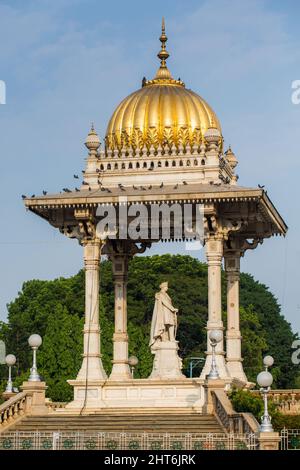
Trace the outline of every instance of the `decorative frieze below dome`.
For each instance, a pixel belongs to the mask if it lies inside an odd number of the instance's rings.
[[[168,155],[177,155],[183,153],[187,153],[196,154],[200,153],[201,144],[208,144],[206,137],[202,133],[200,129],[196,127],[192,132],[187,126],[179,127],[174,130],[170,127],[165,127],[161,132],[155,127],[149,127],[145,134],[139,129],[135,129],[131,131],[122,130],[121,133],[110,134],[106,136],[105,141],[106,155],[129,156],[127,155],[141,156],[145,154],[150,155]],[[219,134],[216,144],[221,152],[223,144],[223,139]]]

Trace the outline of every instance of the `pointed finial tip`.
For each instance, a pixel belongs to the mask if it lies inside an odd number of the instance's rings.
[[[166,37],[165,30],[165,21],[163,16],[162,21],[162,32],[160,38],[159,37],[161,44],[161,49],[159,53],[158,52],[158,57],[161,61],[161,67],[165,68],[166,66],[166,60],[168,59],[169,55],[169,54],[166,49],[167,35]]]

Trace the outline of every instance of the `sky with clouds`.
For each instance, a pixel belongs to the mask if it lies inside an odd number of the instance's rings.
[[[159,46],[161,17],[165,16],[168,39],[169,67],[175,77],[181,77],[188,87],[202,95],[215,110],[221,122],[226,145],[231,145],[239,160],[239,184],[256,187],[258,183],[265,184],[269,195],[289,226],[288,237],[267,240],[253,252],[247,252],[242,261],[242,270],[251,274],[270,288],[282,306],[282,312],[296,331],[300,332],[299,264],[300,258],[299,232],[300,160],[299,151],[300,107],[291,102],[292,81],[300,78],[300,36],[298,22],[300,7],[299,1],[255,0],[172,0],[144,2],[137,1],[61,0],[0,0],[0,79],[5,81],[7,90],[6,105],[0,105],[0,221],[0,319],[5,320],[7,313],[6,306],[17,294],[26,279],[51,279],[75,274],[82,266],[82,250],[76,242],[66,239],[41,219],[25,211],[20,194],[40,194],[44,188],[51,193],[74,185],[73,174],[82,172],[86,151],[83,144],[92,120],[102,139],[109,119],[117,104],[128,94],[140,87],[142,76],[153,77],[158,65],[156,56]],[[183,252],[183,246],[169,245],[170,252]],[[164,245],[152,248],[148,254],[166,251]]]

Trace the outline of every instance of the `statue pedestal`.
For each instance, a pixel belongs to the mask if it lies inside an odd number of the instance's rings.
[[[157,342],[151,347],[151,351],[154,355],[153,369],[149,379],[178,379],[187,378],[181,373],[182,366],[182,362],[178,355],[178,341],[163,341],[161,342]]]

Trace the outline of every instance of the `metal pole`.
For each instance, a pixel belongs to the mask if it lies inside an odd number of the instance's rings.
[[[215,349],[217,344],[215,341],[211,341],[212,353],[212,357],[211,368],[207,378],[212,379],[217,379],[219,378],[219,374],[217,368],[216,360],[215,355]]]
[[[8,381],[7,384],[6,389],[5,391],[9,393],[12,393],[13,389],[12,390],[12,385],[11,370],[11,366],[8,367],[9,371]]]
[[[268,412],[268,400],[267,396],[270,389],[270,387],[266,387],[268,388],[263,388],[262,387],[261,392],[263,395],[264,409],[264,413],[261,419],[261,424],[260,428],[261,432],[273,432],[273,428],[271,422],[271,418]]]
[[[32,347],[33,351],[33,363],[32,367],[30,371],[31,371],[29,379],[29,381],[40,381],[40,377],[37,370],[37,362],[36,357],[37,351],[37,347]]]

